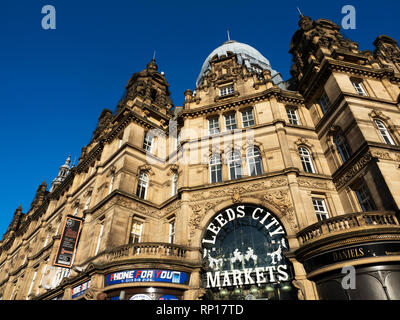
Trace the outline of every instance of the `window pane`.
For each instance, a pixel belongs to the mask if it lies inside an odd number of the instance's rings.
[[[219,133],[219,117],[214,117],[209,119],[208,118],[209,126],[209,134],[215,134]]]
[[[328,96],[327,97],[326,93],[323,93],[320,99],[319,98],[319,103],[321,107],[323,113],[325,114],[327,111],[329,107],[330,103]]]
[[[295,125],[299,125],[299,122],[297,114],[297,110],[293,108],[287,108],[287,116],[288,114],[289,123]]]
[[[348,160],[351,156],[350,148],[349,147],[345,138],[340,134],[338,135],[337,135],[335,139],[335,143],[337,147],[339,153],[341,157],[344,162]]]
[[[243,127],[245,128],[251,126],[253,126],[255,124],[254,120],[253,111],[252,109],[248,109],[250,110],[242,111],[242,117]]]
[[[148,178],[147,174],[142,172],[139,177],[136,195],[141,198],[144,199],[146,198],[146,194],[148,185]]]
[[[226,130],[233,130],[237,128],[236,123],[236,116],[233,112],[232,114],[225,115],[225,120]]]
[[[314,207],[315,212],[319,221],[321,221],[325,220],[329,218],[329,215],[324,200],[319,198],[312,198],[312,202]]]
[[[219,155],[213,155],[210,160],[210,182],[213,183],[221,182],[222,180],[222,169],[221,160]]]
[[[312,162],[311,157],[308,150],[302,147],[299,148],[299,153],[303,168],[305,172],[314,173],[314,168]]]
[[[228,160],[228,165],[229,169],[230,177],[231,180],[238,179],[242,177],[242,170],[240,154],[237,152],[233,152],[229,155]]]
[[[395,145],[395,144],[388,131],[386,127],[382,121],[378,120],[374,120],[377,127],[382,138],[385,142],[386,144]]]
[[[259,175],[263,173],[262,164],[262,159],[259,150],[256,148],[249,148],[247,152],[247,159],[249,170],[249,172],[250,176],[254,176]]]
[[[220,88],[220,96],[223,96],[231,94],[234,92],[234,88],[233,85],[228,85],[230,86],[227,86]]]
[[[146,134],[145,135],[145,136],[143,144],[143,149],[149,152],[152,152],[153,140],[154,139],[152,135]]]
[[[367,94],[361,81],[352,81],[352,83],[357,93],[362,96],[367,96]]]

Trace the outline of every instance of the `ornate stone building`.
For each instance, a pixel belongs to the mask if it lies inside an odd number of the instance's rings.
[[[290,52],[293,56],[292,78],[285,82],[264,56],[254,48],[236,41],[227,41],[211,53],[204,63],[194,90],[186,90],[184,106],[173,106],[167,81],[153,59],[143,71],[133,74],[126,87],[126,93],[114,111],[106,109],[102,111],[90,143],[83,148],[78,165],[71,168],[68,158],[48,192],[46,182],[40,185],[30,208],[25,214],[19,206],[0,244],[0,298],[5,299],[305,299],[400,299],[400,226],[398,220],[400,200],[400,50],[395,40],[387,36],[379,36],[374,43],[375,51],[361,51],[356,43],[343,37],[337,24],[324,19],[314,20],[301,15],[299,26],[291,41]],[[356,289],[343,285],[345,266],[352,266],[356,272]]]

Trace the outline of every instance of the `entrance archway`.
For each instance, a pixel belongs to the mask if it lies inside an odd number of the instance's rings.
[[[202,277],[202,285],[206,290],[205,299],[224,300],[239,300],[252,299],[275,300],[293,300],[297,299],[296,289],[292,286],[293,272],[290,262],[285,258],[284,253],[290,250],[284,227],[271,211],[263,207],[252,204],[241,204],[232,206],[218,212],[208,224],[202,238],[203,260],[205,267]]]

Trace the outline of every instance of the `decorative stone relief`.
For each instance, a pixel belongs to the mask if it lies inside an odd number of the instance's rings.
[[[357,173],[365,167],[366,167],[368,163],[372,160],[372,155],[370,151],[369,151],[361,157],[355,164],[348,169],[345,173],[341,175],[341,177],[334,182],[337,189],[338,188],[339,189],[352,179]]]

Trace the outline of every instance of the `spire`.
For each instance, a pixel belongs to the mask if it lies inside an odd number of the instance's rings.
[[[230,32],[228,28],[227,31],[227,35],[228,41],[232,40],[230,38]]]
[[[71,159],[71,155],[69,155],[64,164],[60,167],[58,175],[52,182],[51,186],[50,191],[51,192],[59,185],[63,182],[68,175],[71,169],[70,166]]]

